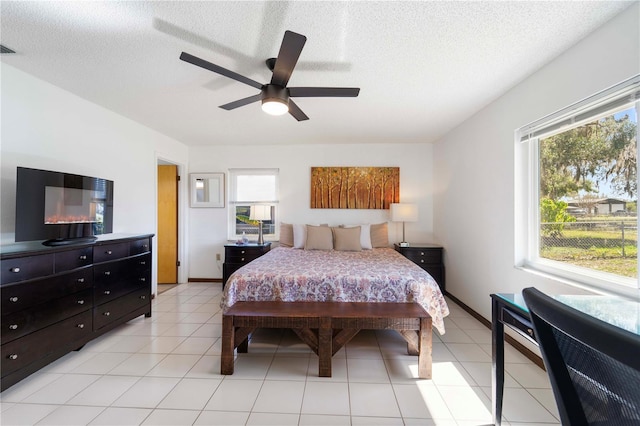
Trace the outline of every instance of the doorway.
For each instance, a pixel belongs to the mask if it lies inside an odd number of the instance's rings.
[[[178,184],[179,180],[178,167],[172,164],[161,164],[159,161],[157,173],[157,180],[158,201],[157,210],[158,214],[157,241],[158,284],[178,284],[178,268],[179,264],[178,255]]]

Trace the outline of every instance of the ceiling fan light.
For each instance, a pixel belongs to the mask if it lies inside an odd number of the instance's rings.
[[[262,110],[267,113],[271,115],[281,115],[286,114],[289,110],[288,103],[280,99],[274,98],[271,98],[262,100]]]

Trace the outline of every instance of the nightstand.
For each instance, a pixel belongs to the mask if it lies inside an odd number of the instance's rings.
[[[231,274],[241,267],[270,251],[271,246],[271,242],[267,242],[263,244],[251,243],[239,245],[241,244],[225,244],[225,261],[223,265],[223,289]]]
[[[400,247],[399,244],[394,244],[395,250],[399,252],[407,258],[415,263],[431,275],[439,285],[443,294],[446,293],[445,288],[445,272],[443,260],[443,247],[435,244],[417,243],[411,243],[409,247]]]

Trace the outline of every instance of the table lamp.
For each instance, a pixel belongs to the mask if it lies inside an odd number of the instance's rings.
[[[390,203],[390,209],[391,221],[396,222],[403,222],[403,230],[402,241],[399,245],[402,247],[408,247],[409,243],[405,239],[405,222],[416,222],[418,219],[418,210],[416,204],[402,203]]]
[[[271,220],[271,206],[267,205],[252,205],[250,209],[250,220],[258,221],[258,244],[264,244],[263,233],[263,220]]]

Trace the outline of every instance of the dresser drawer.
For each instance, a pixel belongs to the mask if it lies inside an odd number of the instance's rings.
[[[138,258],[132,258],[116,262],[111,262],[94,266],[94,302],[96,305],[108,302],[142,287],[146,288],[150,286],[150,269],[147,265],[150,261],[150,255],[145,255]],[[140,265],[141,260],[146,264]]]
[[[225,247],[225,262],[234,263],[245,264],[263,255],[268,251],[269,251],[269,247],[248,247],[239,246],[235,247]]]
[[[134,272],[134,275],[141,276],[145,276],[151,273],[151,253],[136,256],[130,259],[131,263],[131,267]]]
[[[142,239],[130,242],[129,245],[130,255],[134,255],[144,253],[150,252],[151,248],[151,243],[150,238]]]
[[[93,312],[94,320],[93,324],[94,330],[98,330],[103,327],[115,321],[117,321],[122,317],[139,308],[149,305],[151,296],[150,291],[150,285],[145,287],[107,303],[94,307]]]
[[[26,308],[48,302],[49,300],[58,298],[81,291],[92,288],[93,284],[93,267],[86,267],[69,273],[62,274],[49,278],[11,284],[0,288],[1,306],[3,316],[10,313],[19,311]]]
[[[86,248],[55,253],[55,272],[58,273],[90,265],[93,263],[93,247],[84,247]]]
[[[403,248],[402,252],[406,257],[412,261],[417,264],[438,264],[442,262],[442,249],[431,249],[409,248]]]
[[[102,263],[102,264],[94,265],[93,269],[94,273],[94,286],[106,285],[120,281],[125,281],[132,275],[132,271],[129,269],[132,265],[131,259],[121,260],[122,261]]]
[[[36,278],[50,275],[54,273],[54,254],[47,254],[43,255],[30,256],[12,259],[3,259],[0,264],[1,270],[1,281],[2,285]]]
[[[67,319],[8,343],[1,346],[1,350],[2,376],[9,374],[53,352],[58,350],[66,344],[77,342],[79,346],[91,339],[92,329],[92,317],[90,310]]]
[[[93,251],[93,257],[94,263],[98,263],[103,262],[120,259],[129,255],[129,243],[119,243],[115,244],[107,244],[98,246],[94,246]]]
[[[93,296],[91,288],[83,291],[64,297],[49,301],[46,303],[39,305],[10,314],[2,315],[2,328],[0,336],[1,342],[3,344],[38,330],[55,323],[61,320],[91,309]]]
[[[225,262],[230,263],[241,264],[245,264],[250,262],[263,255],[263,253],[250,253],[248,254],[236,254],[229,256],[225,256]]]

